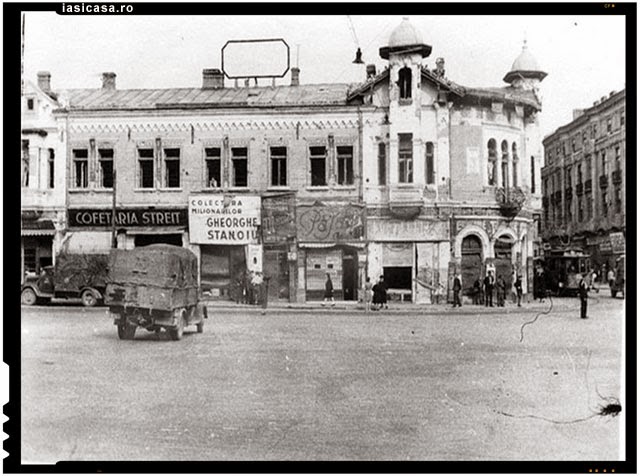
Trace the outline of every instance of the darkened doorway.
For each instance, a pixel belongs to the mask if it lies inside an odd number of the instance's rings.
[[[480,239],[474,235],[469,235],[463,239],[462,244],[461,270],[463,293],[465,295],[470,295],[473,289],[473,285],[476,280],[480,280],[481,284],[483,277],[481,276],[483,259],[482,250],[482,244]]]
[[[139,235],[135,235],[134,241],[135,247],[140,247],[149,245],[154,244],[168,244],[178,246],[182,246],[182,234],[163,234],[159,235],[145,234],[141,234]]]
[[[344,250],[342,258],[343,280],[342,278],[344,300],[357,300],[357,253],[353,251]]]

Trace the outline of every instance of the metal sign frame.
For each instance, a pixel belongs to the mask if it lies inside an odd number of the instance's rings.
[[[272,38],[270,39],[257,39],[235,40],[228,40],[222,48],[221,51],[221,66],[223,74],[229,79],[267,78],[282,78],[290,71],[290,47],[283,38]],[[252,75],[230,76],[225,70],[224,52],[228,45],[239,43],[266,43],[268,42],[280,42],[285,45],[287,56],[287,66],[284,72],[279,75]]]

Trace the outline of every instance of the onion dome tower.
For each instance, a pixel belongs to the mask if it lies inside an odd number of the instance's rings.
[[[402,22],[394,29],[389,38],[388,45],[380,48],[379,53],[383,59],[389,59],[390,54],[419,53],[424,58],[430,55],[432,47],[424,43],[421,35],[409,21],[408,17],[404,17]]]
[[[537,89],[540,83],[548,74],[541,70],[535,58],[528,49],[525,39],[522,51],[514,62],[510,71],[505,76],[503,80],[515,88],[524,89]]]

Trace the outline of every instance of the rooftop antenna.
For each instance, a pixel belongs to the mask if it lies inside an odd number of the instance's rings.
[[[364,64],[363,60],[362,59],[362,53],[357,36],[355,30],[352,20],[349,14],[347,17],[349,21],[350,29],[357,47],[356,56],[353,62],[355,64]]]

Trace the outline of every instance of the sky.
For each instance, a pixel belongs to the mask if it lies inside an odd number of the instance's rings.
[[[300,66],[300,83],[333,83],[361,81],[365,76],[365,66],[352,64],[357,46],[362,48],[364,63],[375,63],[379,72],[387,63],[379,56],[378,49],[386,44],[392,31],[402,21],[403,15],[363,16],[354,15],[306,16],[62,16],[50,12],[27,12],[25,16],[24,77],[35,82],[38,71],[50,71],[52,89],[100,88],[102,72],[111,71],[117,73],[117,89],[201,87],[203,68],[221,68],[221,49],[228,40],[283,38],[290,47],[291,66]],[[462,86],[491,87],[507,86],[502,80],[522,50],[524,39],[543,71],[548,73],[541,86],[543,109],[540,117],[541,133],[546,135],[572,120],[573,109],[588,108],[601,97],[625,88],[625,28],[623,16],[474,16],[410,15],[409,19],[422,35],[425,43],[432,46],[432,53],[423,63],[434,68],[436,57],[444,57],[447,77]],[[241,68],[254,74],[279,74],[286,64],[285,51],[281,45],[255,45],[253,50],[235,45],[225,50],[225,69]],[[288,75],[278,80],[276,84],[289,84]]]

